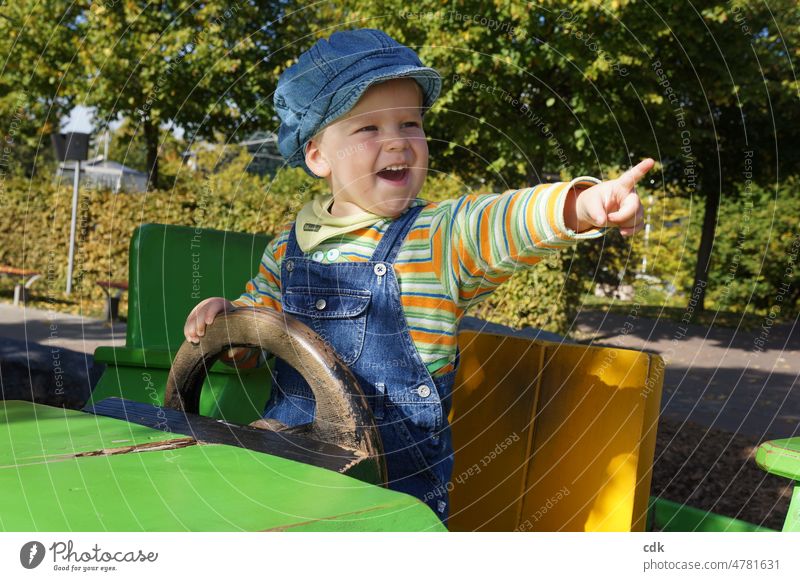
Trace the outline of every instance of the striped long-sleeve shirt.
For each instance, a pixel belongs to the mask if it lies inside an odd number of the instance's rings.
[[[432,203],[417,199],[412,205],[424,205],[409,234],[402,244],[395,263],[402,305],[412,339],[427,369],[435,376],[451,371],[456,355],[458,322],[466,310],[484,299],[519,269],[534,265],[548,255],[573,244],[580,239],[600,236],[604,232],[597,230],[577,234],[566,227],[564,220],[564,206],[568,191],[573,187],[580,190],[600,182],[594,178],[582,177],[569,182],[548,184],[497,194],[467,195],[461,198]],[[261,306],[281,311],[280,270],[293,223],[285,226],[269,244],[262,257],[258,274],[247,283],[245,292],[233,303],[237,306]],[[384,219],[370,226],[325,240],[312,250],[327,264],[331,255],[335,262],[368,261],[392,220]],[[255,354],[242,354],[236,365],[247,367],[255,364]],[[327,253],[335,247],[339,253]]]

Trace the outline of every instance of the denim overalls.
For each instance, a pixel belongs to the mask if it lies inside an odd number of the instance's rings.
[[[446,523],[449,507],[447,490],[453,467],[453,452],[448,417],[455,371],[433,379],[412,342],[401,303],[399,287],[393,265],[399,250],[423,206],[411,208],[391,223],[376,249],[370,261],[326,264],[304,257],[298,246],[293,228],[289,237],[281,269],[281,296],[283,310],[309,326],[332,346],[356,377],[369,402],[382,438],[391,489],[408,493],[421,499]],[[312,422],[316,405],[311,390],[300,374],[279,359],[276,364],[275,386],[262,417],[276,419],[289,426]]]

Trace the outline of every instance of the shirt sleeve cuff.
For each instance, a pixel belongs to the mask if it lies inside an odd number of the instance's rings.
[[[563,237],[574,240],[590,239],[602,237],[609,228],[605,227],[595,228],[579,233],[567,227],[564,221],[564,209],[568,193],[573,187],[579,192],[602,182],[600,180],[591,176],[582,176],[574,179],[569,182],[569,187],[564,188],[560,193],[556,202],[555,207],[556,214],[555,219],[556,225]]]
[[[242,307],[250,307],[257,306],[253,299],[248,295],[243,295],[238,298],[230,302],[237,308]]]

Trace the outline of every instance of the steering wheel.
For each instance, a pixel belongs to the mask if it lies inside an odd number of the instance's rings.
[[[308,327],[290,316],[270,309],[244,307],[218,315],[206,329],[198,344],[185,341],[179,349],[170,370],[165,393],[165,407],[193,414],[199,414],[200,395],[208,370],[225,350],[237,347],[259,348],[276,355],[298,371],[310,386],[316,401],[316,412],[313,422],[280,431],[299,434],[355,451],[360,456],[369,457],[377,464],[381,482],[386,483],[387,475],[381,438],[364,394],[352,373],[341,361],[333,349]],[[263,421],[256,424],[262,428],[275,429],[275,425]]]

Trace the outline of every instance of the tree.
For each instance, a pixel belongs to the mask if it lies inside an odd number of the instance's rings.
[[[3,2],[0,8],[0,128],[0,153],[0,177],[12,173],[30,173],[34,170],[39,151],[50,152],[50,133],[58,130],[61,117],[72,109],[73,99],[64,88],[64,79],[73,66],[71,45],[75,32],[75,20],[79,12],[69,0],[40,0],[35,2],[27,1]]]
[[[233,139],[234,134],[262,128],[273,120],[272,93],[280,71],[294,54],[291,42],[304,34],[308,22],[297,18],[285,24],[282,19],[291,6],[279,0],[212,0],[200,3],[187,0],[164,0],[158,3],[108,0],[85,6],[77,54],[83,68],[83,85],[78,100],[94,108],[106,124],[120,117],[130,118],[146,144],[147,164],[152,183],[158,183],[158,150],[161,130],[178,127],[186,131],[190,141],[198,138]]]
[[[343,1],[331,12],[330,26],[345,28],[357,25],[378,27],[418,51],[423,61],[443,73],[443,94],[425,128],[431,136],[432,169],[481,177],[498,190],[540,181],[544,173],[601,175],[609,167],[624,167],[644,156],[653,156],[663,164],[662,179],[689,195],[704,199],[705,213],[694,284],[702,309],[721,195],[736,195],[732,183],[744,180],[745,166],[754,181],[776,180],[800,169],[798,150],[798,87],[792,64],[800,53],[800,10],[794,0],[776,0],[770,3],[712,0],[698,3],[655,0],[649,2],[545,1],[538,4],[476,1],[450,2],[422,1],[409,8],[405,0],[386,0],[378,5]]]

